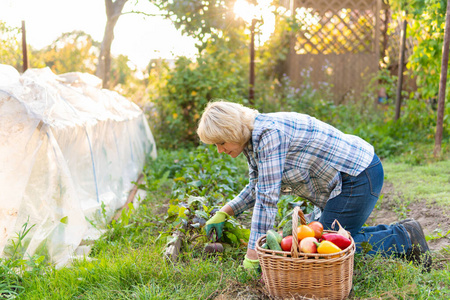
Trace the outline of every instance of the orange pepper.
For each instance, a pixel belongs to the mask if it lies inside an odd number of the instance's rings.
[[[320,243],[314,242],[316,244],[317,248],[317,252],[320,254],[329,254],[336,253],[342,251],[340,248],[330,241],[325,240]]]

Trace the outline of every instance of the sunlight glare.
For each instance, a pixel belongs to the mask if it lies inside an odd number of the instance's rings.
[[[242,18],[246,23],[251,23],[252,19],[257,18],[256,8],[254,5],[250,4],[245,0],[237,0],[235,3],[233,11],[237,16]]]
[[[250,4],[245,0],[236,0],[233,10],[237,17],[241,18],[248,24],[252,23],[252,19],[256,19],[260,21],[260,35],[259,40],[260,44],[264,44],[268,40],[275,29],[275,17],[272,11],[274,8],[271,4],[271,0],[259,0],[257,6]]]

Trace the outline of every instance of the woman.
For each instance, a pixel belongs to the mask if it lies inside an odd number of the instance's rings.
[[[391,225],[381,225],[369,227],[362,227],[373,210],[381,191],[384,177],[383,168],[380,160],[374,152],[373,146],[357,136],[345,134],[333,127],[308,115],[291,112],[283,112],[263,114],[239,104],[225,101],[216,101],[208,104],[200,120],[197,132],[201,141],[206,144],[215,144],[219,153],[225,153],[234,158],[243,153],[247,158],[249,170],[249,183],[235,198],[220,209],[206,224],[207,235],[214,229],[220,238],[225,220],[229,216],[238,215],[244,211],[253,207],[253,213],[249,243],[243,264],[247,268],[257,268],[259,264],[255,246],[257,239],[273,227],[277,211],[277,202],[282,194],[293,194],[307,199],[322,210],[319,220],[328,230],[335,219],[351,234],[360,252],[363,241],[371,245],[369,254],[380,252],[387,256],[394,253],[423,264],[428,270],[432,262],[421,225],[411,218]]]

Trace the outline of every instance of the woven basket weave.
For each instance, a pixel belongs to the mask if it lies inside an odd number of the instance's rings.
[[[324,254],[312,253],[314,254],[301,253],[298,248],[297,230],[298,224],[298,217],[300,217],[301,224],[306,225],[306,220],[303,213],[299,207],[295,207],[292,220],[293,240],[291,252],[285,251],[277,251],[266,249],[260,247],[266,242],[266,235],[259,238],[256,245],[256,249],[261,267],[263,279],[270,295],[276,298],[328,299],[330,300],[347,298],[352,287],[352,281],[354,260],[355,246],[353,239],[351,237],[351,245],[347,248],[340,252],[331,254]],[[336,232],[326,230],[323,232]]]

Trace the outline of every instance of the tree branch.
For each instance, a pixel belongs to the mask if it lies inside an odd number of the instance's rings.
[[[171,15],[167,13],[165,14],[151,14],[140,11],[130,11],[128,12],[123,12],[122,15],[129,14],[139,14],[147,16],[159,16],[168,17]]]

